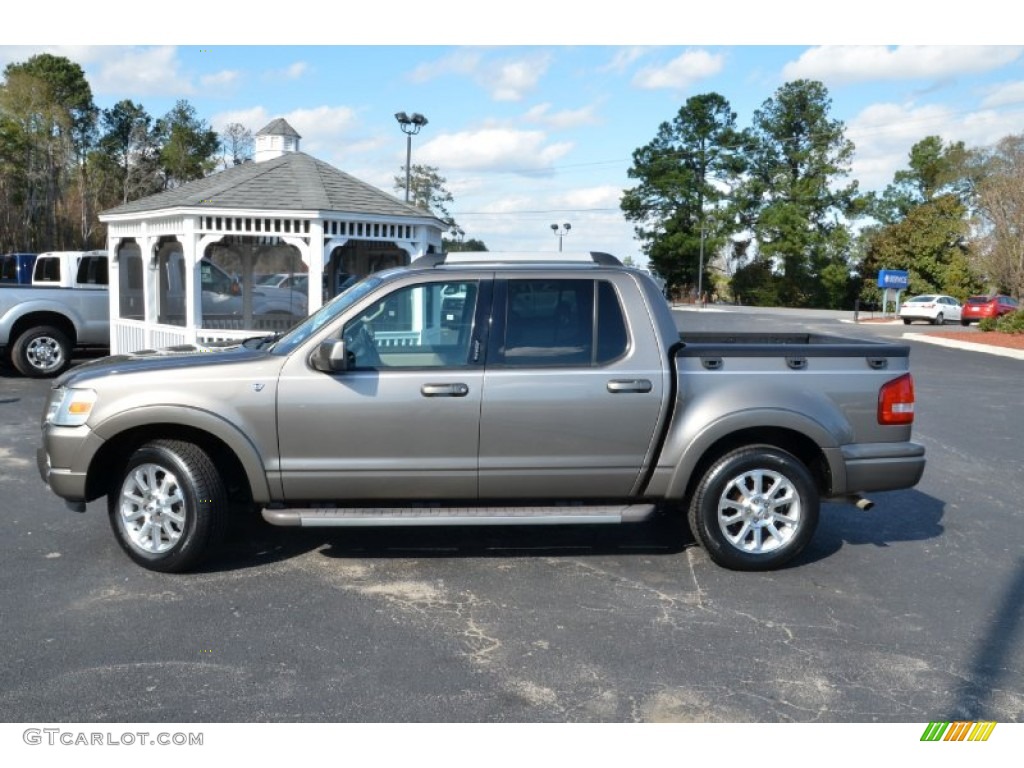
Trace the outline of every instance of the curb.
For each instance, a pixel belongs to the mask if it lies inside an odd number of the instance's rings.
[[[902,337],[908,340],[922,342],[945,347],[986,353],[1020,360],[1024,360],[1024,350],[1013,349],[977,343],[954,340],[918,333],[904,333]]]

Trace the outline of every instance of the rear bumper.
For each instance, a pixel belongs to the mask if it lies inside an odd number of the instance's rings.
[[[841,448],[842,461],[845,469],[846,486],[842,492],[851,493],[896,490],[913,487],[921,480],[926,462],[924,446],[910,442],[897,443],[874,443],[846,445]]]

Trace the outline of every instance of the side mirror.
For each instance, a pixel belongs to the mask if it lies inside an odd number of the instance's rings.
[[[348,369],[348,362],[345,341],[334,339],[321,342],[314,353],[311,360],[313,366],[316,370],[326,373],[335,373],[342,372]]]

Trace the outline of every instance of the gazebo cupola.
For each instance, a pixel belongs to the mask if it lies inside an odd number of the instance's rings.
[[[254,161],[260,162],[279,157],[288,152],[298,152],[301,137],[289,123],[283,117],[274,120],[258,132],[255,137]]]

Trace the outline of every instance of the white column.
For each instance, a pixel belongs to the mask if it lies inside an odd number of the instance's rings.
[[[308,300],[307,310],[310,315],[323,305],[323,280],[324,268],[328,255],[325,250],[324,239],[324,224],[323,219],[311,220],[309,244],[309,258],[307,265],[309,269],[308,280]]]

